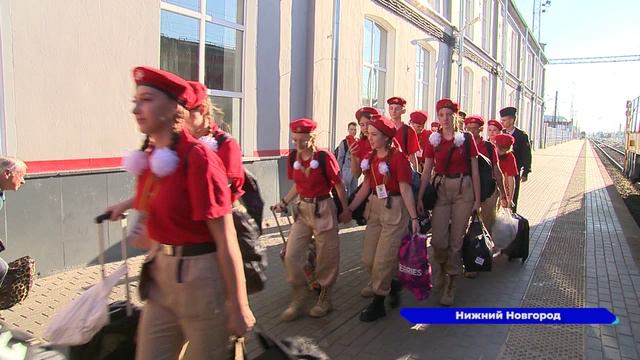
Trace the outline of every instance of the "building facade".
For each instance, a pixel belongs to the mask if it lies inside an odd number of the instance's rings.
[[[517,106],[520,110],[519,126],[529,132],[534,147],[541,147],[545,56],[511,0],[232,0],[60,1],[50,0],[10,0],[0,2],[0,148],[3,154],[23,158],[31,168],[27,183],[21,191],[10,195],[0,218],[0,234],[8,245],[7,259],[29,254],[35,257],[43,274],[95,262],[97,247],[91,218],[111,203],[131,195],[134,180],[118,168],[122,152],[140,145],[142,138],[131,115],[133,87],[131,68],[143,64],[163,68],[205,84],[213,101],[222,108],[224,125],[240,142],[247,167],[259,177],[267,204],[275,202],[290,184],[285,175],[283,158],[291,144],[287,123],[298,117],[313,117],[319,124],[319,145],[333,149],[345,135],[356,109],[367,104],[385,110],[385,98],[400,95],[408,100],[408,112],[421,108],[434,117],[436,100],[444,96],[460,101],[463,111],[494,119],[502,106]],[[110,229],[111,259],[118,251],[119,231],[114,224]]]

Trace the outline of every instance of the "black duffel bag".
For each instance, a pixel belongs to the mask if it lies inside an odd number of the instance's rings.
[[[493,246],[490,235],[479,218],[477,213],[474,213],[472,217],[472,221],[464,238],[463,243],[462,254],[465,271],[470,272],[489,272],[492,268],[492,248]]]

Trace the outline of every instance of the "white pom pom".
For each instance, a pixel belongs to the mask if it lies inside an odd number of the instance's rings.
[[[175,152],[167,148],[156,149],[151,155],[150,160],[150,166],[151,170],[155,175],[159,177],[163,177],[169,175],[174,172],[177,167],[179,162],[179,158]]]
[[[218,151],[218,143],[214,137],[210,136],[203,136],[197,139],[206,145],[213,151],[215,152]]]
[[[456,147],[459,147],[463,145],[465,141],[465,137],[463,133],[460,132],[456,132],[454,136],[454,143]]]
[[[388,173],[389,171],[389,167],[387,163],[385,162],[380,162],[378,165],[378,170],[380,174],[384,175]]]
[[[302,168],[302,166],[300,162],[296,160],[293,165],[293,168],[296,170],[301,170]]]
[[[317,169],[319,167],[319,163],[318,161],[314,159],[315,160],[311,160],[310,165],[311,168],[313,169]]]
[[[440,144],[442,136],[441,135],[439,132],[434,132],[430,135],[429,140],[429,141],[433,147],[437,147]]]
[[[369,161],[368,159],[363,159],[360,165],[362,170],[367,171],[365,170],[369,170],[370,166]]]
[[[145,152],[138,150],[129,151],[123,156],[122,163],[123,168],[132,175],[137,176],[141,174],[145,170],[149,167],[149,162],[147,154]]]

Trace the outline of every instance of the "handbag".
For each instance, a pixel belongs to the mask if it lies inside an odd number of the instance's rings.
[[[437,200],[437,196],[438,190],[442,182],[442,179],[437,179],[437,176],[434,176],[430,184],[428,184],[422,199],[423,205],[425,211],[432,210],[435,206]],[[451,146],[448,153],[444,171],[446,173],[448,169],[455,147]]]
[[[1,287],[0,288],[0,310],[6,310],[25,300],[29,292],[32,287],[36,277],[35,264],[35,260],[29,256],[24,256],[8,264],[9,268]]]
[[[490,235],[479,218],[477,212],[475,212],[472,217],[472,221],[464,238],[462,252],[465,271],[470,272],[489,272],[492,268],[492,252],[493,244]]]
[[[426,241],[426,236],[418,234],[412,235],[408,234],[402,238],[398,256],[399,260],[397,277],[402,286],[410,291],[418,301],[426,300],[429,296],[432,288],[431,279],[431,267],[429,262]]]

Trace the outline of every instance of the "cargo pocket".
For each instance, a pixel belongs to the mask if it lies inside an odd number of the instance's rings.
[[[337,217],[336,212],[337,212],[335,204],[332,199],[326,199],[328,200],[323,200],[316,205],[319,207],[319,213],[320,217],[314,217],[315,232],[320,233],[331,230],[337,226]]]
[[[390,209],[385,206],[382,207],[382,220],[383,224],[388,225],[397,225],[401,222],[403,214],[403,210],[401,207],[405,205],[402,202],[402,198],[399,196],[395,196],[391,198],[392,205]],[[386,202],[386,198],[384,201]]]

